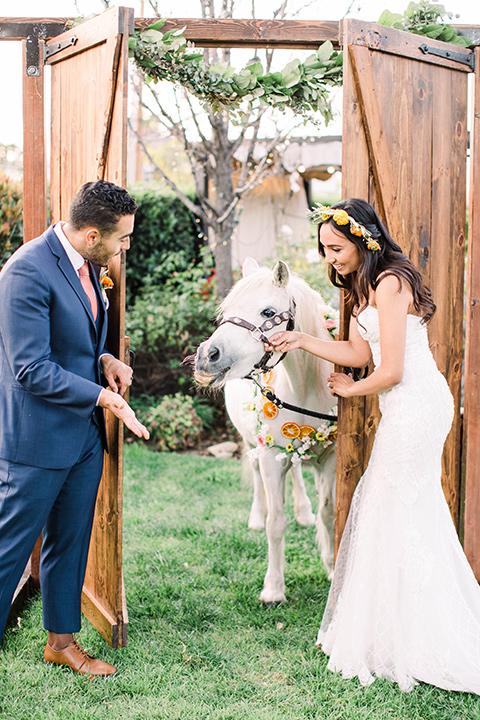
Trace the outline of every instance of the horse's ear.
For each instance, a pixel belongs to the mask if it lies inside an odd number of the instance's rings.
[[[242,270],[242,274],[244,278],[254,273],[259,270],[259,266],[257,262],[254,258],[250,257],[246,257],[243,263]]]
[[[286,287],[288,283],[290,278],[290,274],[289,269],[286,263],[282,261],[278,261],[274,268],[273,273],[273,282],[275,286],[282,287]]]

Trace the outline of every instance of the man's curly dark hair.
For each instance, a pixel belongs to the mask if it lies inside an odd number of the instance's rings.
[[[120,218],[126,215],[133,215],[138,207],[135,201],[125,189],[107,181],[99,180],[85,183],[76,194],[69,209],[69,223],[76,230],[80,230],[86,227],[94,227],[98,229],[101,235],[108,236],[113,232]]]

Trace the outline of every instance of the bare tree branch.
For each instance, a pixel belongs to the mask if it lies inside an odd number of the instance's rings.
[[[144,152],[148,159],[166,183],[175,193],[190,211],[207,224],[212,226],[212,220],[201,206],[197,205],[193,202],[188,197],[168,176],[153,158],[140,135],[138,133],[133,127],[129,120],[129,127],[136,137]]]
[[[158,2],[155,0],[149,0],[149,3],[153,11],[158,18],[159,16]]]
[[[206,137],[202,131],[198,123],[197,114],[194,110],[192,105],[190,93],[187,91],[185,91],[185,97],[188,103],[191,113],[191,115],[197,131],[202,142],[207,151],[210,152],[212,151],[212,146],[210,142]]]
[[[280,6],[273,12],[273,17],[274,19],[278,18],[282,19],[285,17],[287,10],[288,0],[284,0]]]

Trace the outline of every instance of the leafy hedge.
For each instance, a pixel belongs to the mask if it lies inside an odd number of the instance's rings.
[[[177,197],[160,194],[154,191],[147,191],[133,194],[138,205],[130,250],[128,251],[126,272],[127,292],[127,305],[132,306],[142,287],[155,272],[155,282],[162,283],[176,271],[182,272],[199,260],[202,243],[200,227],[185,206]]]
[[[4,265],[6,261],[15,250],[22,244],[23,238],[23,196],[21,183],[10,178],[0,171],[0,268]]]

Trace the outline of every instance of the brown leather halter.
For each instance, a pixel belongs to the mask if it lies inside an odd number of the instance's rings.
[[[277,314],[273,317],[265,321],[261,326],[257,326],[244,319],[237,316],[228,317],[223,319],[219,326],[226,323],[230,323],[248,330],[254,339],[264,343],[269,344],[269,339],[264,333],[280,326],[283,322],[287,322],[286,331],[294,330],[295,309],[296,303],[292,297],[292,303],[290,309]],[[260,361],[255,364],[250,372],[245,377],[248,379],[253,379],[251,375],[260,372],[266,372],[282,361],[286,354],[285,352],[281,356],[272,366],[266,365],[273,355],[275,351],[266,351]]]
[[[257,384],[264,396],[279,408],[283,408],[304,414],[321,419],[337,421],[337,415],[320,413],[301,408],[282,401],[269,388],[262,386],[258,379],[259,374],[270,370],[283,360],[286,354],[284,352],[274,365],[268,366],[267,364],[273,355],[273,351],[266,351],[261,360],[254,365],[252,369],[245,377]],[[280,326],[283,322],[287,322],[286,331],[294,330],[295,311],[296,303],[292,297],[292,304],[290,309],[282,312],[267,320],[261,326],[257,326],[244,319],[237,316],[228,317],[223,319],[219,326],[228,322],[248,330],[254,339],[264,343],[270,344],[265,332]]]

